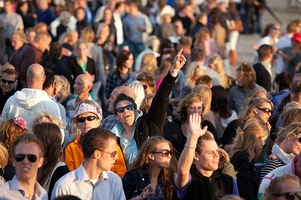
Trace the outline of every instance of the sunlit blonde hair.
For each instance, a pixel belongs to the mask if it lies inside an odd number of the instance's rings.
[[[201,70],[202,74],[205,74],[205,68],[202,66],[197,62],[192,62],[189,67],[188,70],[189,68],[188,75],[187,73],[186,85],[190,86],[192,89],[195,85],[195,81],[197,80],[194,80],[195,72],[197,70]]]
[[[204,106],[203,110],[203,114],[207,114],[210,110],[212,98],[212,92],[210,88],[206,85],[197,85],[193,88],[193,92],[196,93],[202,97],[203,102]]]
[[[213,64],[217,65],[216,66],[216,68],[214,69],[220,76],[221,80],[221,84],[225,89],[229,89],[231,87],[232,83],[232,82],[231,78],[227,75],[225,70],[224,63],[223,59],[217,54],[210,56],[208,60],[208,65]]]
[[[154,75],[157,68],[157,60],[155,56],[151,51],[150,53],[146,53],[143,57],[142,59],[140,71],[143,72],[147,72],[153,75]]]
[[[231,147],[230,154],[231,158],[236,152],[243,151],[247,152],[247,154],[249,162],[251,162],[255,157],[255,143],[256,137],[264,137],[268,135],[269,133],[269,129],[267,125],[262,121],[255,119],[249,119],[251,120],[247,121],[243,128],[238,128],[236,136]]]
[[[279,144],[283,141],[284,141],[288,134],[292,134],[290,135],[296,134],[294,135],[299,136],[301,133],[301,122],[295,122],[293,123],[288,125],[287,127],[283,128],[283,127],[278,131],[277,136],[275,142],[275,143]]]
[[[0,168],[5,169],[3,168],[7,165],[9,156],[8,152],[5,146],[1,141],[0,144],[0,165],[1,163]]]

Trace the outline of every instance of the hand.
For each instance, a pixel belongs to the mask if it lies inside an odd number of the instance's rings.
[[[197,113],[193,113],[193,114],[189,116],[189,122],[190,132],[191,136],[194,136],[198,138],[204,135],[207,130],[207,126],[205,126],[202,130],[201,125],[201,116]]]
[[[155,193],[150,184],[144,188],[142,192],[139,196],[139,199],[142,200],[148,198],[150,196],[155,194]]]
[[[174,70],[178,69],[178,70],[182,68],[184,65],[186,61],[186,59],[182,53],[183,51],[183,49],[181,49],[177,54],[174,59],[173,62],[173,66]]]

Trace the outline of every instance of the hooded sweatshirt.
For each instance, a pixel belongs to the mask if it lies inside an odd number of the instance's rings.
[[[61,119],[59,108],[53,100],[52,101],[45,91],[38,89],[25,88],[20,91],[18,91],[12,96],[8,99],[3,109],[2,113],[2,117],[4,121],[14,117],[22,117],[27,123],[28,128],[30,128],[34,119],[42,112],[49,114],[59,119]]]

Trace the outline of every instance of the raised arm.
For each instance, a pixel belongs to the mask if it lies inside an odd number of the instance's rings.
[[[205,134],[206,130],[207,132],[207,128],[206,126],[202,129],[200,126],[201,121],[201,117],[197,112],[189,116],[189,121],[190,131],[187,135],[187,142],[180,156],[177,167],[177,173],[175,178],[175,182],[177,189],[181,190],[188,182],[189,181],[190,171],[189,173],[195,154],[195,152],[197,145],[198,138]]]

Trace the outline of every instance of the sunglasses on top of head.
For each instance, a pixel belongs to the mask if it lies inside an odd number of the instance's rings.
[[[26,156],[28,160],[32,163],[36,162],[38,158],[37,155],[31,154],[16,154],[14,157],[14,158],[16,162],[20,162],[24,160],[25,158]]]
[[[122,107],[116,108],[116,111],[120,113],[122,113],[126,110],[124,109],[130,110],[134,110],[135,108],[136,107],[132,104]]]
[[[172,150],[170,150],[164,149],[164,150],[152,152],[151,153],[155,154],[159,154],[163,157],[168,157],[169,155],[172,156],[172,152],[173,154]]]

